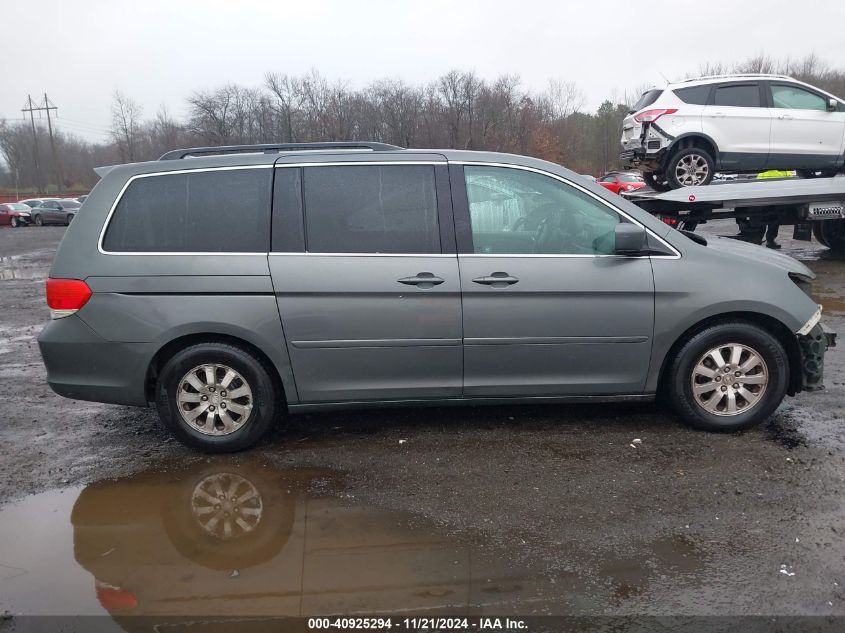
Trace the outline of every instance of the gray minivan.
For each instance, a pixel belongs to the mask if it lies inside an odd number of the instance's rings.
[[[70,398],[144,407],[154,402],[162,420],[183,443],[207,451],[234,451],[254,445],[285,412],[383,405],[646,401],[663,392],[687,424],[709,430],[739,430],[767,419],[785,395],[821,388],[824,352],[835,338],[820,325],[821,308],[808,296],[813,273],[793,258],[732,240],[685,235],[595,184],[555,164],[522,156],[453,150],[411,150],[375,143],[327,143],[199,148],[170,152],[157,161],[99,169],[102,177],[61,242],[47,282],[47,298],[53,317],[38,339],[53,391]]]

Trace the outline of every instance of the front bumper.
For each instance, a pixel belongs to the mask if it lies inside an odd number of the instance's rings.
[[[801,391],[815,391],[823,389],[824,355],[827,349],[836,345],[836,334],[819,321],[807,334],[797,335],[801,359]]]
[[[26,225],[30,225],[32,222],[32,217],[30,216],[12,216],[15,217],[20,224]]]

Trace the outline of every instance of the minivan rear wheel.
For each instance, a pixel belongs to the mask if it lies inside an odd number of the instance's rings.
[[[269,370],[262,361],[247,351],[228,343],[210,342],[192,345],[178,352],[166,362],[160,373],[156,390],[156,405],[161,420],[181,442],[193,448],[210,453],[233,452],[249,448],[258,442],[270,429],[277,413],[275,387]]]
[[[788,356],[780,342],[766,330],[747,322],[727,322],[713,325],[695,334],[686,341],[675,356],[669,368],[668,389],[669,400],[683,421],[694,428],[713,431],[733,431],[747,428],[765,421],[781,402],[786,392],[789,378]]]

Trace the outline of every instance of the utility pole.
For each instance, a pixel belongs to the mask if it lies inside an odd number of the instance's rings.
[[[51,149],[52,165],[52,173],[57,185],[58,191],[62,191],[62,181],[55,144],[50,113],[51,109],[57,111],[57,107],[50,104],[45,91],[43,105],[36,107],[33,104],[31,96],[28,94],[28,103],[29,107],[21,110],[30,113],[33,138],[34,155],[37,183],[39,193],[42,190],[38,162],[38,153],[36,129],[34,123],[34,112],[46,111]]]
[[[29,112],[31,120],[31,126],[33,138],[33,154],[36,179],[36,186],[39,193],[42,191],[40,174],[38,159],[38,154],[37,135],[34,120],[34,111],[36,110],[33,105],[31,95],[28,95],[28,103],[29,107],[22,109],[22,112]]]
[[[51,147],[52,167],[54,177],[56,181],[58,192],[61,193],[63,188],[62,183],[62,176],[56,151],[52,127],[51,121],[50,110],[57,110],[57,107],[51,106],[45,91],[44,96],[44,104],[43,109],[46,110],[50,143]]]

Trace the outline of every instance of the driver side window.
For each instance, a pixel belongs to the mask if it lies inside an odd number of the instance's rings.
[[[556,179],[531,171],[503,167],[465,166],[464,171],[469,204],[474,254],[610,255],[614,253],[615,227],[619,222],[619,216],[610,208],[574,187]]]

